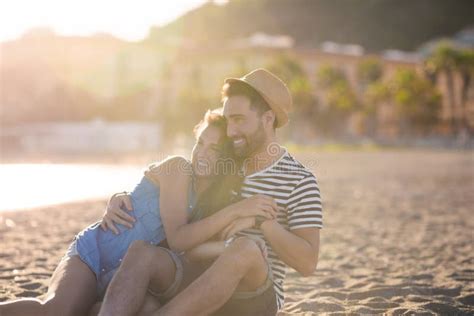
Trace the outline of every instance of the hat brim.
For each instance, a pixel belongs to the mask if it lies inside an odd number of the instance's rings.
[[[287,113],[273,103],[263,92],[256,88],[248,82],[241,78],[226,78],[223,83],[239,82],[243,83],[250,87],[258,93],[266,102],[273,111],[275,113],[276,121],[276,128],[279,128],[287,124],[288,120],[289,120],[288,117]]]

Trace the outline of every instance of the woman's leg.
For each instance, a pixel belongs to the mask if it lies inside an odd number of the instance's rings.
[[[10,302],[0,303],[0,315],[43,316],[50,316],[56,315],[60,316],[67,315],[86,315],[96,299],[96,279],[94,274],[84,262],[82,262],[78,256],[73,256],[62,260],[54,272],[52,276],[48,290],[46,299],[42,301],[35,299],[22,299]]]

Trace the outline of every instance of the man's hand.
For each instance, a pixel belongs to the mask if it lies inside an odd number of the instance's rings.
[[[232,205],[231,205],[233,212],[235,212],[238,217],[247,217],[262,216],[268,219],[272,219],[276,218],[277,214],[278,208],[277,204],[273,198],[262,194],[258,194],[251,197],[242,200]]]
[[[129,211],[132,211],[133,209],[129,194],[124,192],[122,193],[114,194],[110,199],[106,207],[100,226],[105,231],[108,229],[112,230],[115,234],[119,234],[119,230],[117,228],[114,224],[115,223],[123,225],[132,229],[135,219],[122,209],[124,208]]]

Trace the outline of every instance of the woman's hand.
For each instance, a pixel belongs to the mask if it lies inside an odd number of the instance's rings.
[[[251,228],[255,225],[255,217],[243,217],[245,218],[240,218],[236,220],[235,220],[225,228],[222,230],[219,236],[221,240],[226,240],[233,236],[237,233],[241,231],[246,229]]]
[[[262,194],[258,194],[251,197],[242,200],[230,206],[233,212],[235,212],[236,217],[247,217],[262,216],[268,219],[275,219],[277,215],[278,208],[277,204],[273,198]]]
[[[224,244],[224,248],[236,240],[240,238],[247,238],[253,240],[259,248],[264,258],[268,258],[268,250],[265,242],[262,238],[255,236],[244,236],[246,237],[233,238],[231,237],[227,239],[226,240]]]
[[[135,221],[135,219],[122,209],[124,208],[129,211],[132,211],[133,209],[130,197],[128,193],[124,192],[115,194],[111,197],[108,203],[104,212],[102,220],[100,226],[105,231],[108,229],[112,230],[115,234],[119,234],[119,230],[117,228],[114,223],[123,225],[129,228],[132,228]]]

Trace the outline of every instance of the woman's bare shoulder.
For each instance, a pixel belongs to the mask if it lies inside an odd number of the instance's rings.
[[[159,162],[153,163],[148,166],[148,171],[156,175],[160,175],[183,176],[191,176],[192,172],[192,167],[190,161],[185,158],[181,156],[176,155],[174,156],[170,156]]]

